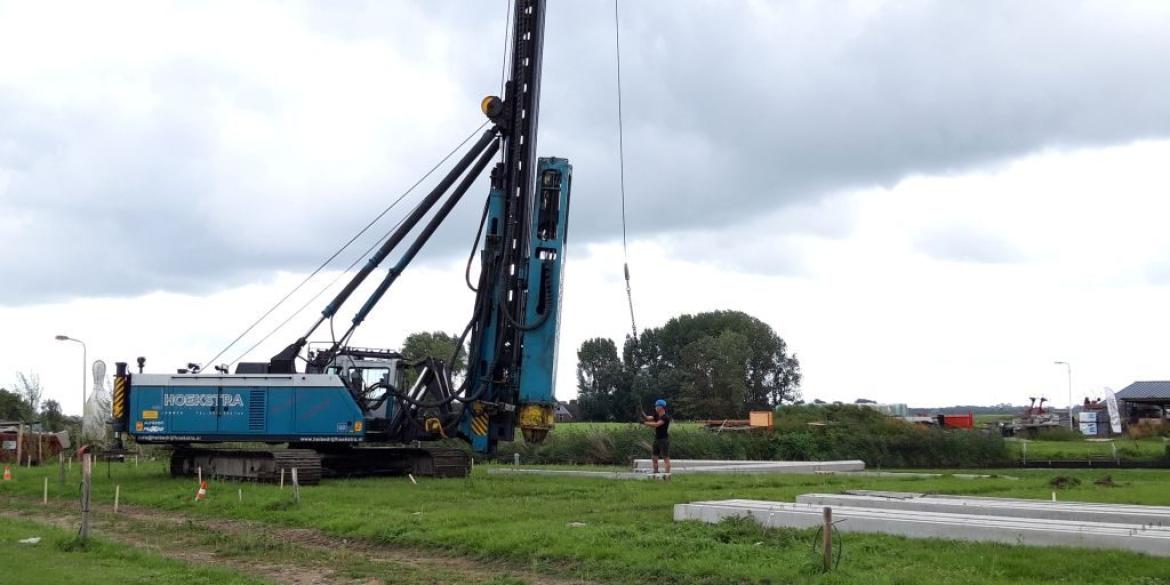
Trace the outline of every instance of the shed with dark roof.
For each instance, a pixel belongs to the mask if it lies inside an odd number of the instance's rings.
[[[1170,381],[1137,381],[1117,392],[1116,397],[1124,406],[1123,410],[1124,416],[1131,425],[1145,419],[1160,419],[1167,422],[1167,413],[1170,409]]]

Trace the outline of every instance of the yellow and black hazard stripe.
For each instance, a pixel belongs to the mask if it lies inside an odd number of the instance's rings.
[[[117,376],[114,381],[114,386],[112,406],[112,414],[114,419],[121,419],[125,413],[126,393],[126,377],[122,376]]]
[[[475,435],[486,435],[488,430],[488,415],[480,414],[475,416],[471,420],[471,428]]]

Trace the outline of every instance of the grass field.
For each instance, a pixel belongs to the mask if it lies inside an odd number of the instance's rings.
[[[132,548],[114,545],[101,539],[92,539],[83,546],[78,543],[74,532],[14,518],[0,518],[0,583],[7,585],[89,585],[111,583],[122,585],[256,585],[270,581],[258,580],[227,570],[170,560]],[[41,537],[38,544],[21,544],[17,541],[30,537]]]
[[[1161,438],[1135,440],[1126,438],[1119,438],[1109,442],[1089,441],[1041,441],[1009,440],[1008,444],[1014,459],[1023,459],[1025,451],[1029,460],[1056,459],[1080,459],[1095,458],[1110,459],[1114,457],[1114,444],[1116,448],[1116,455],[1123,459],[1133,459],[1148,460],[1161,458],[1166,455],[1167,442]]]
[[[975,421],[976,425],[980,425],[1004,422],[1010,422],[1015,415],[1009,414],[975,414]]]
[[[1170,560],[1120,552],[1033,548],[849,534],[844,538],[845,556],[837,573],[821,575],[810,549],[812,532],[763,528],[741,521],[715,526],[671,521],[673,504],[706,499],[749,498],[790,501],[800,493],[860,488],[1040,498],[1051,498],[1050,479],[1059,474],[1081,479],[1078,487],[1059,491],[1061,499],[1170,505],[1170,473],[1162,471],[1070,471],[1008,470],[1001,472],[1020,479],[894,478],[823,476],[676,476],[670,483],[486,475],[482,465],[466,480],[388,479],[335,480],[303,489],[301,505],[292,505],[290,492],[273,486],[213,482],[207,502],[194,503],[194,481],[165,477],[160,461],[137,468],[125,463],[97,469],[94,500],[100,506],[109,508],[115,483],[121,484],[123,503],[188,513],[196,517],[245,519],[275,525],[318,529],[327,534],[391,545],[419,546],[480,559],[501,560],[529,570],[612,583],[940,583],[1065,583],[1170,584]],[[5,496],[18,495],[26,504],[40,497],[42,471],[19,469],[16,481],[0,484],[0,509]],[[51,497],[75,498],[76,486],[72,480],[64,488],[50,480]],[[1108,473],[1115,487],[1102,487],[1093,482]]]

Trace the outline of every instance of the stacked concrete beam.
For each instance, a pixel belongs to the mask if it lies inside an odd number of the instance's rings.
[[[1043,500],[955,496],[940,496],[906,492],[874,492],[858,491],[841,494],[804,494],[796,498],[797,503],[821,506],[838,506],[995,516],[1125,524],[1159,527],[1170,527],[1170,507],[1047,501]]]
[[[864,462],[859,460],[833,461],[738,461],[706,460],[672,460],[671,474],[733,473],[738,474],[797,474],[833,471],[837,472],[858,471],[864,470],[865,466]],[[650,459],[636,459],[634,468],[635,472],[649,472],[653,467]],[[664,469],[664,465],[660,464],[659,470]]]
[[[1170,529],[1128,524],[995,516],[833,506],[833,515],[837,528],[843,532],[880,533],[916,538],[930,538],[1043,546],[1064,546],[1105,549],[1119,549],[1170,557]],[[812,528],[822,525],[822,505],[745,500],[724,500],[675,505],[674,513],[675,521],[692,520],[717,523],[729,518],[747,517],[766,527]]]

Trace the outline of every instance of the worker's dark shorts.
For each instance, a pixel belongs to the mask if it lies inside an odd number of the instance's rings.
[[[670,452],[670,442],[669,438],[656,438],[653,443],[652,452],[653,456],[658,456],[666,458],[670,457],[669,450]]]

